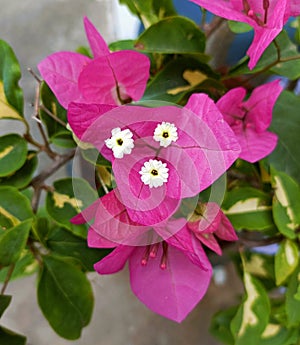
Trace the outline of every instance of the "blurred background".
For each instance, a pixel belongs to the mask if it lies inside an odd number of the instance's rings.
[[[111,276],[90,275],[95,295],[95,308],[91,324],[85,328],[81,339],[73,342],[64,340],[54,333],[41,313],[36,302],[36,276],[27,277],[10,283],[6,293],[13,295],[12,303],[1,320],[3,325],[27,336],[29,345],[134,345],[214,345],[219,344],[209,333],[210,319],[215,312],[231,305],[238,301],[241,286],[232,266],[223,264],[216,267],[215,276],[205,297],[182,324],[177,324],[151,312],[134,297],[129,285],[129,277],[127,268],[118,274]],[[36,81],[26,69],[30,68],[37,73],[36,65],[44,57],[56,51],[67,50],[74,50],[81,45],[87,45],[82,20],[84,15],[88,16],[108,43],[118,39],[134,38],[139,30],[139,22],[129,14],[125,7],[118,5],[118,0],[0,0],[0,38],[8,42],[14,50],[19,60],[23,73],[21,83],[25,96],[25,114],[29,119],[33,112],[32,104],[34,100]],[[192,13],[198,18],[200,14],[199,8],[185,0],[178,0],[176,4],[184,15]],[[15,131],[19,122],[0,121],[0,133]],[[22,124],[18,130],[22,131]],[[64,175],[65,171],[59,173]]]

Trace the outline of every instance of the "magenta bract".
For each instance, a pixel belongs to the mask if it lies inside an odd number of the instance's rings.
[[[246,90],[241,87],[233,89],[226,93],[217,103],[218,107],[223,114],[224,118],[233,130],[241,146],[241,150],[240,158],[252,163],[262,159],[273,151],[277,143],[277,135],[266,130],[270,126],[272,119],[272,112],[275,103],[282,90],[278,80],[256,87],[247,101],[243,101],[246,95]]]
[[[226,171],[239,155],[240,149],[234,134],[211,99],[206,94],[193,94],[185,108],[170,106],[151,108],[128,105],[114,108],[107,112],[102,112],[102,105],[71,104],[68,110],[68,118],[70,126],[79,139],[95,146],[104,157],[112,162],[112,166],[121,202],[125,206],[132,221],[147,226],[160,225],[176,212],[183,198],[193,197],[209,186]],[[111,131],[116,127],[129,130],[133,133],[134,147],[131,152],[120,159],[114,157],[112,150],[105,145],[105,141],[111,137]],[[151,188],[142,182],[140,172],[145,163],[151,159],[163,162],[168,168],[168,181],[158,188]],[[156,126],[164,121],[174,124],[178,130],[178,140],[163,148],[153,137]],[[108,106],[103,106],[106,110]]]
[[[249,65],[250,70],[254,68],[262,54],[276,36],[280,33],[283,28],[283,26],[291,16],[295,16],[300,14],[300,1],[298,0],[267,1],[259,0],[189,0],[195,3],[218,16],[231,20],[247,23],[254,28],[254,39],[247,52],[247,54],[250,58]]]
[[[90,21],[85,16],[84,21],[85,30],[94,58],[92,59],[79,53],[65,52],[57,52],[47,57],[38,64],[38,68],[43,78],[49,86],[63,107],[67,108],[70,102],[96,103],[117,104],[125,103],[133,100],[137,101],[141,98],[145,90],[147,81],[149,77],[150,62],[147,56],[137,52],[128,50],[124,50],[110,53],[109,48],[102,37]]]

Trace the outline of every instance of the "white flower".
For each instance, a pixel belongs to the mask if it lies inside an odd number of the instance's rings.
[[[155,188],[162,186],[165,182],[167,182],[169,174],[168,173],[169,169],[166,166],[168,165],[165,163],[160,162],[162,161],[154,160],[150,159],[150,160],[144,163],[144,165],[139,172],[141,174],[141,178],[142,182],[146,185],[149,185],[150,188],[154,187]]]
[[[160,146],[166,147],[169,146],[172,142],[176,142],[178,138],[177,129],[177,128],[173,123],[165,122],[160,123],[162,124],[158,124],[154,132],[154,137],[153,135],[154,140],[160,142]]]
[[[123,158],[124,154],[130,154],[132,150],[134,147],[134,140],[132,139],[133,133],[128,129],[122,130],[122,132],[120,128],[113,128],[111,132],[112,135],[111,138],[105,140],[105,143],[108,148],[112,149],[114,157],[117,158]]]

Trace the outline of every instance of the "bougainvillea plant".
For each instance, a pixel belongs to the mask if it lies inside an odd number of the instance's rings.
[[[33,116],[28,119],[23,112],[23,92],[18,83],[21,77],[19,62],[7,42],[0,41],[0,121],[11,120],[23,122],[23,133],[9,133],[0,137],[0,280],[2,284],[0,299],[0,317],[9,305],[12,297],[5,292],[10,280],[37,273],[37,295],[39,305],[50,326],[62,337],[71,340],[78,339],[92,317],[93,295],[87,272],[95,271],[100,275],[117,273],[128,263],[132,291],[141,302],[154,312],[179,323],[185,319],[205,295],[214,271],[213,257],[225,255],[233,261],[244,285],[244,296],[240,297],[240,303],[218,313],[212,318],[211,331],[218,340],[228,345],[292,345],[300,342],[300,273],[299,250],[300,228],[300,136],[299,97],[300,55],[298,51],[300,32],[300,1],[246,0],[190,0],[202,10],[201,24],[178,14],[171,0],[119,0],[138,16],[144,29],[135,40],[117,41],[108,45],[88,18],[82,17],[88,45],[72,52],[57,52],[45,57],[32,72],[37,86]],[[232,31],[229,37],[240,37],[246,31],[255,31],[245,56],[235,64],[217,65],[212,58],[227,53],[226,46],[210,51],[211,42],[217,40],[224,27]],[[26,338],[0,325],[0,343],[26,344]],[[67,166],[65,177],[50,183],[48,179],[62,166]],[[39,154],[46,154],[51,161],[49,167],[39,163]],[[32,132],[33,125],[39,129],[42,139],[36,139]],[[211,21],[206,21],[206,11],[210,11]],[[276,244],[276,250],[268,250],[270,244]]]

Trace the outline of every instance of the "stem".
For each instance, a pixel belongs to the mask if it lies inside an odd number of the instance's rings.
[[[225,20],[224,19],[219,17],[215,17],[209,25],[207,26],[205,34],[206,34],[206,38],[209,38],[221,25]]]
[[[15,267],[15,264],[11,264],[13,265],[10,265],[8,271],[3,285],[0,293],[2,295],[4,295],[6,289],[10,280]]]
[[[60,168],[73,158],[75,154],[75,150],[73,150],[67,154],[63,155],[58,155],[53,159],[53,163],[50,168],[45,169],[31,181],[31,185],[34,189],[34,194],[32,200],[32,208],[34,212],[36,212],[38,207],[38,206],[42,188],[43,190],[45,180],[51,176],[53,174]]]

